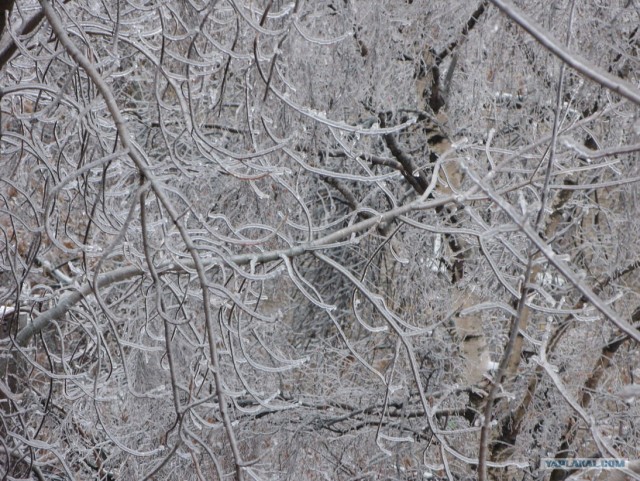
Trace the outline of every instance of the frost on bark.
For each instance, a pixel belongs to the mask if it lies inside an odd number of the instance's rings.
[[[161,2],[36,1],[0,2],[0,385],[0,474],[8,479],[292,479],[496,479],[603,479],[604,473],[544,469],[541,458],[636,458],[640,435],[636,429],[640,323],[637,192],[640,175],[639,18],[632,4],[600,5],[593,2],[481,2],[358,0],[248,0]],[[610,479],[621,479],[630,472],[615,471]]]

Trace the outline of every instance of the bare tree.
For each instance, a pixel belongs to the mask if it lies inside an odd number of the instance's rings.
[[[119,2],[0,1],[0,470],[4,479],[237,479],[550,480],[603,478],[608,474],[544,468],[541,458],[637,458],[640,433],[635,425],[640,311],[637,184],[640,179],[639,13],[634,3],[533,2],[389,0]],[[636,462],[611,477],[636,476]]]

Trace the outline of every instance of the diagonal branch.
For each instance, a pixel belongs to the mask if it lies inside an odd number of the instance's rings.
[[[462,169],[491,200],[497,204],[529,239],[534,247],[539,249],[541,253],[584,297],[614,325],[633,339],[640,343],[640,332],[623,319],[609,307],[608,303],[597,295],[594,291],[568,263],[561,259],[523,216],[519,215],[513,206],[503,197],[487,186],[468,166],[465,161],[461,161]]]
[[[640,106],[640,92],[633,86],[627,82],[614,76],[595,66],[577,54],[571,52],[563,46],[545,30],[509,2],[504,0],[490,0],[493,4],[532,36],[544,47],[568,65],[589,79],[615,92],[621,96],[626,98],[635,104]]]
[[[181,220],[181,216],[152,172],[144,154],[134,142],[111,89],[99,73],[94,65],[72,41],[67,34],[61,19],[51,4],[46,0],[39,0],[48,21],[60,42],[68,54],[87,74],[104,100],[108,111],[111,115],[121,143],[124,148],[128,150],[128,155],[144,179],[148,180],[154,193],[176,227],[193,262],[201,288],[203,299],[202,303],[208,339],[211,370],[214,379],[215,389],[218,394],[218,405],[235,463],[236,477],[239,481],[244,480],[244,468],[247,464],[243,461],[227,407],[227,396],[223,387],[219,365],[219,357],[214,334],[214,323],[211,311],[210,292],[203,262],[188,231]]]

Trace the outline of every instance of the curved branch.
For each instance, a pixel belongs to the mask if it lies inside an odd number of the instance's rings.
[[[16,41],[9,34],[3,35],[5,28],[5,24],[0,24],[0,38],[6,37],[8,40],[5,45],[1,46],[0,51],[0,70],[9,61],[18,48]],[[19,32],[17,32],[17,36],[22,36],[32,32],[40,23],[44,17],[44,10],[40,10],[21,25]],[[13,1],[9,1],[7,2],[0,2],[0,9],[10,11]],[[0,12],[0,18],[4,19],[5,12]]]

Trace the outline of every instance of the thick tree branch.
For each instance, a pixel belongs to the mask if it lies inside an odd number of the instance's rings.
[[[615,77],[603,70],[595,66],[577,54],[571,52],[556,40],[546,31],[509,2],[504,0],[489,0],[493,4],[532,36],[544,47],[568,65],[589,79],[628,99],[636,105],[640,106],[640,92],[635,87],[621,79]]]

